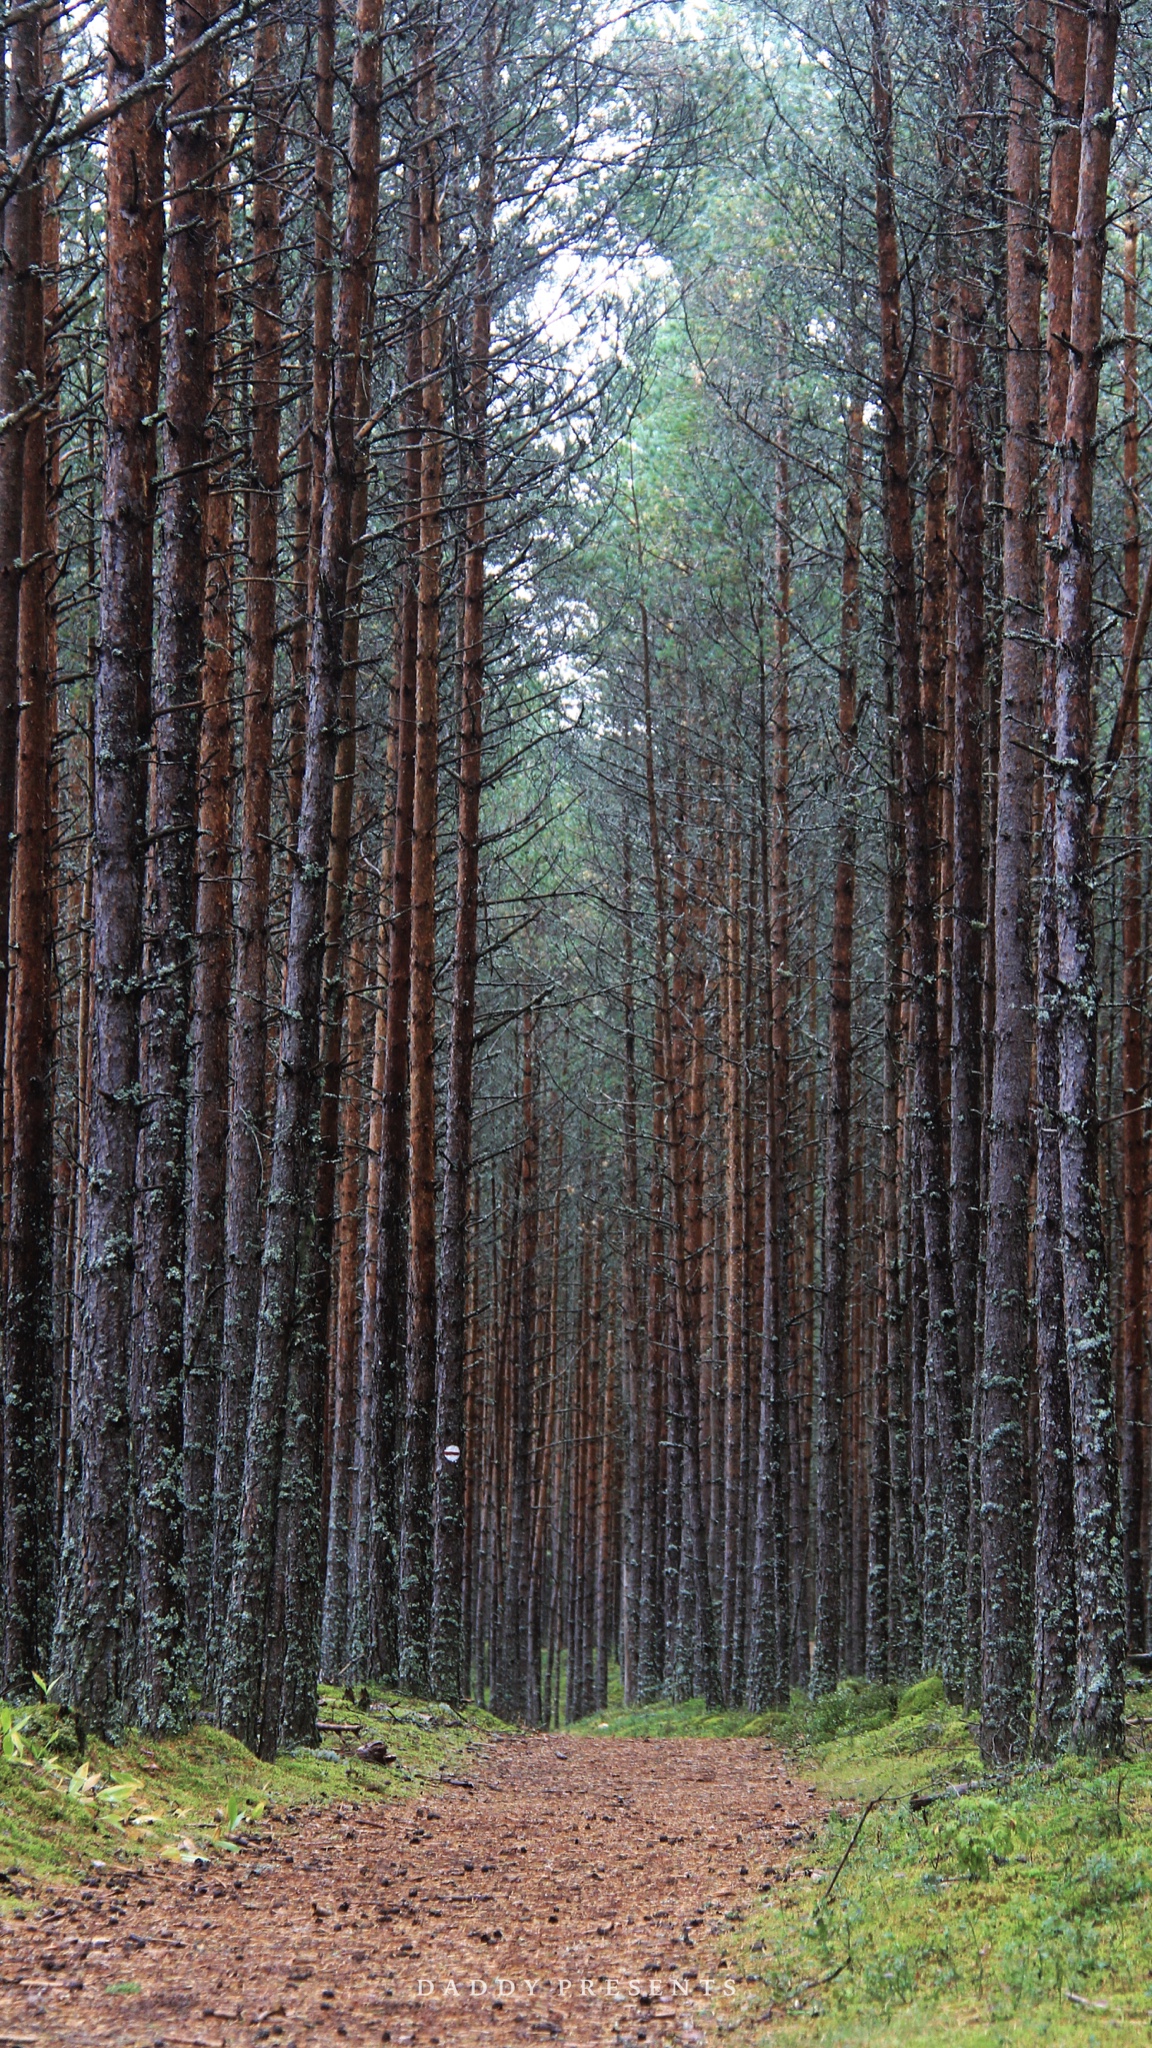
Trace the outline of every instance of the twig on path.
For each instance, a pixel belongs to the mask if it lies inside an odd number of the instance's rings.
[[[1067,1989],[1065,1995],[1066,1999],[1079,2007],[1100,2012],[1107,2012],[1109,2008],[1107,2003],[1090,1999]]]
[[[865,1808],[861,1815],[855,1831],[828,1885],[821,1904],[826,1905],[830,1899],[834,1888],[855,1846],[870,1815],[882,1802],[887,1796],[887,1790],[872,1799]]]

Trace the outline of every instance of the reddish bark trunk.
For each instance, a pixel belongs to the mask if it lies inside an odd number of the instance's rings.
[[[847,484],[842,575],[838,722],[839,726],[840,820],[833,902],[823,1230],[823,1306],[816,1399],[816,1565],[813,1694],[832,1691],[840,1675],[844,1379],[847,1344],[852,1068],[852,970],[856,856],[855,792],[852,786],[856,708],[856,646],[859,627],[859,561],[862,518],[863,405],[854,397],[848,419]]]
[[[194,1681],[203,1684],[212,1606],[213,1489],[224,1311],[226,1180],[229,1140],[228,1052],[232,954],[231,829],[234,489],[232,484],[230,375],[232,360],[231,214],[226,171],[218,168],[215,207],[215,287],[209,330],[213,354],[214,392],[205,527],[205,600],[199,772],[198,870],[191,1035],[186,1264],[184,1299],[184,1548],[189,1642],[195,1662]],[[217,118],[217,152],[223,156],[224,122]]]
[[[1144,1218],[1148,1163],[1144,1093],[1143,1003],[1144,995],[1142,797],[1139,721],[1130,722],[1125,750],[1128,779],[1124,823],[1125,853],[1122,898],[1121,945],[1123,960],[1120,1133],[1123,1247],[1121,1353],[1122,1417],[1121,1458],[1122,1529],[1125,1564],[1128,1644],[1142,1650],[1147,1632],[1142,1534],[1145,1484],[1145,1251]],[[1124,651],[1126,670],[1133,661],[1140,599],[1140,527],[1138,483],[1140,441],[1137,360],[1137,222],[1131,214],[1125,226],[1124,261],[1124,478],[1126,490],[1124,565],[1125,622]]]
[[[52,1379],[52,1084],[54,1040],[50,961],[53,917],[49,873],[54,667],[49,641],[50,590],[48,396],[16,437],[21,463],[20,574],[16,658],[19,712],[7,1065],[11,1092],[6,1311],[4,1321],[3,1684],[17,1694],[26,1693],[42,1654],[38,1617],[41,1583],[47,1571],[50,1529],[39,1483],[39,1449],[48,1422]],[[16,272],[7,289],[23,294],[23,366],[34,392],[46,392],[44,277],[46,179],[37,170],[10,201],[5,243]],[[45,76],[43,18],[36,16],[14,26],[10,50],[12,103],[8,146],[24,150],[43,117]]]
[[[358,0],[348,194],[326,460],[321,563],[310,662],[304,778],[293,876],[285,980],[285,1015],[278,1054],[276,1100],[255,1361],[220,1693],[220,1724],[253,1746],[274,1752],[282,1723],[277,1670],[282,1646],[265,1636],[265,1613],[274,1573],[274,1548],[293,1326],[301,1281],[306,1281],[306,1220],[314,1198],[316,1161],[310,1130],[318,1105],[325,898],[343,661],[343,639],[356,477],[356,427],[361,345],[367,313],[378,198],[381,54],[381,0]],[[307,1442],[300,1452],[301,1493],[290,1503],[293,1517],[318,1515],[318,1474]],[[313,1640],[296,1631],[311,1666],[294,1671],[294,1696],[314,1701],[319,1649],[318,1610]],[[300,1411],[291,1424],[313,1443],[319,1435],[316,1414]]]
[[[950,1148],[950,1228],[961,1395],[965,1416],[971,1411],[976,1359],[982,1104],[982,945],[985,909],[981,818],[982,744],[984,721],[984,457],[979,434],[984,310],[981,234],[986,209],[980,163],[980,110],[986,101],[984,0],[963,0],[961,7],[958,105],[961,197],[956,239],[956,273],[951,312],[954,539],[952,570],[954,677],[952,772],[952,833],[951,950],[952,956]]]
[[[464,1461],[445,1458],[447,1445],[463,1446],[467,1224],[471,1169],[484,659],[484,589],[486,552],[487,422],[491,313],[491,268],[495,191],[495,34],[491,19],[486,29],[481,90],[486,124],[477,195],[477,256],[467,417],[465,542],[458,782],[456,910],[444,1156],[444,1183],[437,1310],[433,1581],[429,1674],[434,1697],[455,1697],[464,1685],[461,1657]]]
[[[411,983],[409,1013],[409,1224],[404,1439],[401,1479],[399,1598],[400,1677],[402,1690],[421,1695],[427,1687],[433,1541],[433,1466],[436,1318],[436,1181],[434,1075],[435,977],[435,911],[442,510],[444,308],[441,300],[438,106],[435,37],[425,26],[417,47],[417,118],[420,130],[417,185],[420,221],[420,265],[423,290],[420,536],[416,645],[416,747],[412,837],[411,932]]]
[[[155,425],[159,375],[163,150],[153,99],[144,96],[110,117],[107,139],[107,242],[105,439],[99,651],[95,685],[92,1047],[84,1274],[72,1391],[72,1432],[54,1659],[62,1696],[92,1729],[115,1731],[130,1708],[126,1604],[129,1597],[129,1351],[132,1297],[132,1236],[138,1117],[139,975],[145,839],[145,759],[151,679]],[[113,0],[108,10],[109,99],[126,94],[163,52],[163,11],[129,0]]]
[[[254,144],[252,301],[251,480],[248,493],[246,640],[242,756],[242,796],[229,1059],[229,1106],[223,1323],[214,1488],[212,1654],[219,1655],[230,1587],[260,1283],[261,1205],[265,1189],[263,1151],[266,1111],[268,933],[271,871],[271,782],[276,633],[277,518],[279,506],[282,321],[280,188],[284,143],[280,83],[281,33],[277,16],[262,22],[257,49],[257,127]]]

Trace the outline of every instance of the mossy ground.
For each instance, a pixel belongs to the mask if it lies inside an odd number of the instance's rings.
[[[1083,2048],[1148,2040],[1152,2016],[1152,1754],[1105,1765],[1072,1758],[985,1779],[968,1720],[945,1702],[937,1679],[897,1697],[887,1689],[850,1683],[814,1706],[796,1696],[788,1713],[758,1717],[708,1713],[701,1702],[603,1713],[582,1724],[585,1733],[763,1735],[784,1742],[801,1777],[840,1803],[819,1839],[793,1857],[788,1883],[770,1882],[743,1924],[741,1948],[754,1989],[743,2015],[725,2025],[740,2048],[771,2042],[803,2048],[942,2048],[958,2037],[975,2048]],[[878,1799],[831,1893],[829,1884],[870,1799]],[[914,1792],[945,1795],[916,1813],[909,1803]],[[975,1782],[975,1789],[957,1797],[948,1787]]]
[[[500,1724],[473,1706],[457,1710],[374,1691],[369,1709],[360,1710],[340,1690],[324,1688],[320,1719],[356,1726],[320,1732],[322,1748],[283,1753],[272,1763],[263,1763],[233,1738],[200,1724],[181,1737],[148,1741],[133,1732],[114,1748],[92,1739],[79,1757],[69,1721],[43,1702],[16,1735],[5,1738],[0,1766],[0,1901],[12,1903],[41,1881],[80,1876],[93,1866],[158,1854],[188,1863],[202,1856],[226,1856],[263,1818],[322,1803],[411,1796],[424,1780],[457,1766],[468,1746]],[[386,1766],[364,1762],[354,1754],[358,1744],[383,1739],[396,1762]]]

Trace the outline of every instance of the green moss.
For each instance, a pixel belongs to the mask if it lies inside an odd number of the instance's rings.
[[[795,1756],[804,1776],[839,1806],[820,1837],[765,1879],[759,1902],[729,1937],[725,1966],[744,1980],[745,2008],[721,2023],[736,2048],[952,2048],[958,2037],[970,2048],[1078,2048],[1148,2041],[1152,2010],[1152,1755],[1106,1766],[1079,1758],[985,1778],[969,1718],[946,1702],[934,1676],[899,1695],[852,1681],[817,1703],[795,1694],[786,1712],[760,1717],[707,1711],[701,1702],[600,1714],[581,1726],[589,1734],[775,1735]],[[831,1893],[830,1882],[870,1799],[877,1800]],[[933,1801],[913,1811],[914,1794]]]
[[[455,1709],[375,1692],[370,1710],[359,1710],[337,1689],[323,1688],[320,1720],[355,1725],[321,1731],[322,1749],[287,1752],[268,1765],[227,1735],[200,1723],[182,1736],[147,1741],[132,1731],[115,1748],[92,1739],[80,1759],[70,1722],[50,1703],[16,1718],[17,1733],[0,1760],[0,1900],[15,1902],[39,1879],[77,1876],[91,1865],[158,1854],[186,1862],[230,1853],[271,1815],[336,1801],[409,1796],[443,1769],[461,1771],[467,1749],[499,1723],[478,1708]],[[356,1757],[358,1744],[384,1740],[396,1762],[385,1767]]]
[[[1098,2042],[1146,2041],[1152,2006],[1152,1758],[1107,1766],[1075,1759],[984,1778],[971,1723],[944,1702],[938,1681],[930,1679],[902,1696],[895,1717],[885,1726],[839,1734],[804,1751],[804,1771],[826,1794],[853,1803],[833,1818],[786,1885],[770,1885],[741,1931],[746,1974],[757,1979],[752,2012],[773,2011],[773,2040],[810,2048],[945,2048],[961,2028],[966,2043],[1079,2048]],[[879,1799],[828,1899],[829,1884],[869,1799]],[[765,2039],[763,2027],[747,2016],[736,2031],[750,2042]],[[912,1809],[915,1793],[932,1802]]]
[[[918,1715],[933,1709],[943,1708],[945,1697],[942,1678],[937,1672],[906,1688],[901,1694],[897,1706],[897,1717],[902,1718]]]

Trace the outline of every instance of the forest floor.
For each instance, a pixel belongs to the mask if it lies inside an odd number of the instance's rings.
[[[716,2027],[743,2048],[954,2048],[1104,2048],[1147,2042],[1152,2021],[1152,1755],[1147,1751],[1152,1690],[1134,1680],[1129,1696],[1128,1757],[1106,1763],[1074,1758],[986,1776],[975,1743],[975,1721],[945,1704],[939,1679],[929,1678],[902,1694],[850,1680],[814,1705],[795,1695],[791,1711],[771,1723],[797,1778],[813,1784],[829,1804],[826,1825],[812,1852],[793,1864],[790,1881],[769,1887],[742,1922],[735,1960],[744,1964],[745,1989]],[[609,1716],[611,1730],[695,1731],[723,1736],[748,1725],[739,1715],[709,1715],[698,1705]]]
[[[341,2042],[479,2048],[553,2040],[568,2048],[604,2043],[697,2042],[748,1994],[738,1932],[755,1894],[802,1862],[825,1819],[826,1804],[764,1740],[613,1740],[499,1733],[423,1785],[419,1800],[334,1803],[239,1825],[242,1846],[225,1859],[222,1841],[188,1836],[172,1859],[98,1858],[80,1885],[36,1881],[0,1931],[0,2044],[117,2044],[129,2048],[221,2048],[257,2041],[335,2048]]]
[[[1139,1748],[1152,1724],[1132,1701],[1130,1758],[1104,1766],[1076,1760],[984,1778],[969,1723],[930,1679],[902,1694],[849,1681],[827,1700],[762,1720],[688,1706],[610,1711],[561,1735],[510,1734],[482,1715],[395,1701],[370,1714],[332,1694],[325,1702],[329,1748],[261,1765],[207,1729],[170,1744],[90,1751],[67,1779],[41,1741],[48,1713],[21,1732],[0,1707],[0,1865],[6,1910],[0,1925],[0,2048],[238,2048],[241,2043],[490,2048],[553,2040],[559,2048],[704,2043],[741,2048],[949,2048],[958,2034],[970,2048],[1089,2048],[1147,2040],[1152,2014],[1152,1758]],[[354,1755],[365,1735],[388,1743],[389,1765]]]

